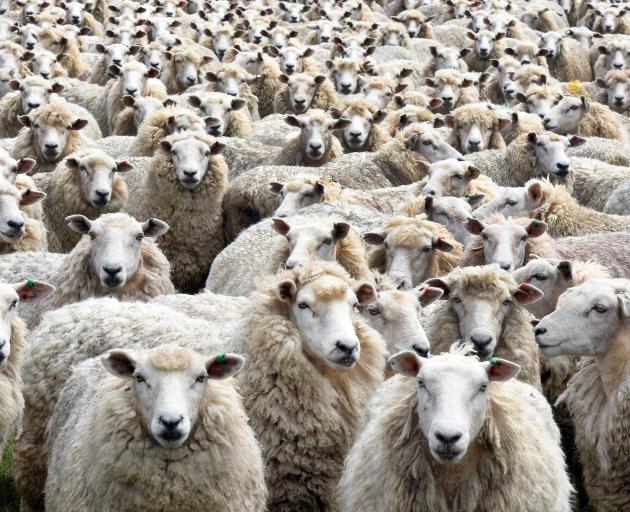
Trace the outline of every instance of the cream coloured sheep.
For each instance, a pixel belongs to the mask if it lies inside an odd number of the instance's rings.
[[[285,85],[276,94],[274,98],[274,113],[295,114],[302,114],[310,108],[318,108],[326,111],[333,107],[337,108],[341,108],[341,103],[334,90],[333,84],[323,75],[312,76],[306,73],[300,73],[289,76],[284,74],[280,75],[279,80]]]
[[[210,83],[206,86],[209,90],[221,92],[233,96],[237,96],[246,100],[250,117],[254,121],[260,119],[258,107],[258,98],[253,94],[249,84],[255,82],[256,76],[249,73],[239,65],[222,63],[221,65],[205,74],[205,78]]]
[[[41,30],[38,35],[39,43],[41,47],[52,52],[60,57],[60,62],[67,71],[69,77],[76,78],[81,78],[89,73],[89,68],[83,60],[75,38],[69,37],[63,28],[57,26],[55,27],[50,26]]]
[[[131,56],[137,55],[142,50],[142,46],[138,45],[127,46],[122,44],[117,43],[106,45],[99,43],[95,45],[96,51],[102,55],[99,59],[96,65],[92,70],[88,82],[94,84],[104,86],[111,77],[109,75],[109,67],[114,64],[121,69]]]
[[[148,115],[157,110],[170,104],[169,100],[162,102],[155,98],[148,96],[143,96],[135,97],[126,95],[121,99],[125,107],[119,114],[113,130],[112,135],[127,136],[136,136],[139,128]]]
[[[604,207],[603,211],[609,214],[622,215],[626,216],[630,215],[630,179],[624,182],[616,188],[612,194],[608,198]]]
[[[568,36],[567,31],[563,33],[551,31],[539,33],[540,40],[539,47],[546,50],[546,57],[549,68],[553,76],[562,82],[568,82],[574,80],[578,80],[584,82],[589,82],[593,80],[592,68],[590,64],[589,57],[588,48],[585,48],[577,41]]]
[[[610,109],[618,113],[625,113],[630,107],[630,75],[626,69],[620,70],[614,69],[607,72],[603,78],[598,78],[595,83],[605,94],[607,103]]]
[[[6,254],[30,251],[44,251],[48,249],[47,238],[47,233],[41,218],[41,207],[37,204],[47,195],[32,188],[32,183],[26,188],[14,186],[6,182],[0,182],[0,227],[0,254]]]
[[[340,140],[345,152],[366,151],[376,151],[390,140],[390,135],[379,125],[387,117],[387,110],[373,108],[375,107],[367,102],[359,100],[349,103],[346,108],[340,111],[332,111],[333,116],[340,119],[346,119],[350,120],[350,124],[337,136]]]
[[[448,69],[436,71],[433,77],[427,77],[425,80],[426,85],[434,89],[434,95],[438,98],[442,99],[443,103],[436,111],[442,113],[446,113],[467,104],[479,102],[479,93],[470,80],[466,78],[459,72],[455,70]]]
[[[31,52],[33,54],[26,64],[28,68],[33,75],[39,76],[45,79],[50,80],[57,78],[67,77],[68,73],[59,62],[60,58],[51,52],[40,48]]]
[[[488,201],[494,198],[499,192],[500,188],[491,181],[487,176],[481,175],[479,170],[469,163],[453,159],[447,159],[429,165],[423,162],[418,163],[427,167],[427,175],[428,179],[421,192],[435,197],[447,196],[462,197],[471,197],[483,193],[483,200]]]
[[[50,455],[46,485],[46,510],[65,511],[95,508],[106,510],[133,511],[139,508],[157,511],[167,506],[178,510],[212,508],[228,511],[256,512],[264,508],[267,496],[262,455],[232,380],[227,380],[242,367],[244,359],[235,354],[202,355],[188,348],[167,344],[147,350],[113,349],[98,359],[87,360],[74,368],[61,393],[51,419],[52,428],[48,437]],[[173,495],[173,473],[179,474],[181,489]],[[135,499],[129,499],[129,479],[132,474]],[[120,457],[116,448],[125,445],[125,455]],[[114,436],[107,427],[116,424]],[[102,456],[105,450],[111,457]]]
[[[590,500],[599,510],[611,512],[623,508],[630,498],[625,484],[630,476],[626,459],[630,451],[626,426],[628,416],[626,391],[628,383],[628,319],[630,315],[630,284],[627,279],[590,280],[567,291],[559,298],[556,310],[538,323],[535,330],[536,340],[544,356],[568,355],[587,356],[580,364],[577,373],[569,382],[567,389],[558,400],[568,407],[574,423],[576,443],[583,463],[584,481]]]
[[[452,129],[450,143],[457,150],[465,154],[490,149],[501,149],[506,147],[501,135],[500,131],[511,124],[511,119],[503,117],[489,105],[479,104],[469,104],[458,108],[445,117],[446,124]]]
[[[338,490],[339,506],[345,511],[377,510],[387,512],[411,509],[424,512],[455,509],[494,512],[536,509],[563,512],[571,510],[571,486],[565,467],[558,428],[554,423],[550,407],[542,395],[531,386],[512,378],[519,373],[520,366],[500,357],[488,362],[481,362],[462,351],[454,351],[425,359],[410,351],[403,351],[388,359],[398,375],[385,382],[377,391],[368,407],[369,415],[348,457]],[[527,496],[522,493],[522,481],[529,481]]]
[[[196,108],[204,119],[208,133],[213,136],[218,137],[222,136],[229,137],[236,137],[244,139],[249,139],[253,131],[251,120],[242,110],[247,104],[246,100],[239,98],[234,98],[224,93],[212,92],[207,93],[199,93],[188,97],[189,104]]]
[[[192,47],[174,48],[164,53],[166,61],[161,71],[160,78],[169,94],[175,94],[183,92],[187,89],[197,84],[200,80],[200,69],[203,64],[213,62],[210,57],[202,54]]]
[[[161,216],[169,219],[171,230],[160,240],[160,247],[173,267],[173,283],[179,291],[193,292],[203,288],[212,260],[224,248],[222,199],[227,186],[228,168],[221,154],[224,146],[208,135],[198,132],[185,132],[167,137],[160,142],[159,148],[151,160],[140,188],[133,193],[135,199],[128,204],[128,211],[139,219],[145,216]]]

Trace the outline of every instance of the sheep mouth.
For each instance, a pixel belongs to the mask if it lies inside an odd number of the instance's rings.
[[[195,178],[186,178],[188,179],[184,179],[180,180],[180,182],[185,188],[189,189],[193,189],[197,187],[200,181],[199,179]]]
[[[0,232],[0,236],[6,241],[10,243],[13,243],[22,239],[24,233],[23,229],[18,231],[6,232]]]
[[[112,289],[117,289],[122,287],[124,283],[123,280],[117,277],[109,277],[102,280],[102,284],[106,287]]]
[[[220,127],[218,126],[214,127],[209,127],[208,129],[208,133],[213,136],[218,137],[222,136],[222,131]]]
[[[434,457],[438,462],[445,463],[455,463],[459,461],[462,457],[464,452],[463,450],[450,447],[441,446],[434,450]]]
[[[549,130],[553,130],[557,129],[559,125],[552,125],[548,123],[544,123],[545,128]]]
[[[50,162],[57,160],[61,153],[57,150],[43,150],[43,155],[46,160]]]
[[[93,205],[97,207],[104,207],[108,205],[109,203],[109,199],[107,198],[103,199],[96,199],[92,201]]]
[[[321,158],[323,156],[323,152],[320,150],[315,151],[311,150],[308,150],[307,153],[309,158],[313,160],[317,160]]]

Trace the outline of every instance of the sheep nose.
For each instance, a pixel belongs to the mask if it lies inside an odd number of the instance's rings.
[[[616,102],[621,103],[623,102],[624,97],[622,96],[615,96],[615,98],[614,98]]]
[[[78,23],[80,20],[81,19],[77,16],[72,16],[72,19],[73,23]]]
[[[320,39],[320,41],[324,43],[329,41],[331,39],[327,36],[322,36]]]
[[[487,335],[475,335],[471,336],[471,340],[474,345],[478,348],[482,349],[491,343],[492,339],[492,336],[485,334]]]
[[[21,221],[12,220],[8,220],[7,224],[12,230],[17,231],[21,231],[24,226],[24,221],[20,220]]]
[[[301,106],[305,104],[305,99],[297,99],[297,97],[294,101],[296,105],[297,105]]]
[[[262,37],[260,36],[256,36],[253,38],[253,42],[256,43],[260,43],[262,41]]]
[[[399,280],[397,287],[398,290],[405,290],[407,287],[408,289],[408,284],[404,278],[403,278]]]
[[[423,193],[427,195],[435,196],[436,194],[435,190],[429,188],[425,188],[424,190],[423,188]]]
[[[317,151],[321,149],[322,145],[321,143],[310,143],[309,145],[312,150]]]
[[[114,64],[120,67],[121,65],[122,67],[122,60],[120,59],[114,59],[112,60],[113,64]]]
[[[175,417],[160,415],[158,419],[161,425],[167,430],[172,431],[176,429],[184,419],[182,415],[176,416]]]
[[[359,138],[361,136],[361,132],[351,131],[350,134],[351,137],[355,138]]]
[[[481,141],[477,140],[469,140],[468,143],[470,146],[475,147],[475,148],[479,146]]]
[[[448,103],[452,102],[453,98],[452,96],[442,96],[442,101],[443,99],[444,103]]]
[[[428,357],[429,353],[429,349],[425,349],[415,344],[413,344],[412,347],[416,353],[418,353],[420,356],[425,358]]]
[[[238,93],[234,91],[226,91],[226,95],[227,94],[231,96],[235,96],[234,97],[238,96]]]
[[[35,46],[35,44],[33,43],[28,43],[27,42],[26,47],[28,50],[32,50]]]
[[[547,329],[543,327],[537,327],[534,332],[535,336],[537,337],[541,335],[543,335],[547,333]]]
[[[49,75],[49,73],[42,73],[44,72],[40,73],[40,76],[45,79],[48,79]]]
[[[137,88],[126,88],[126,90],[127,94],[131,96],[135,96],[136,92],[137,92]]]
[[[53,150],[58,148],[58,144],[54,143],[46,143],[45,146],[46,149],[49,150]]]
[[[285,264],[284,266],[286,270],[291,270],[296,267],[300,267],[303,265],[301,265],[297,262],[296,261],[288,260]]]
[[[286,71],[290,72],[294,70],[295,69],[295,65],[293,64],[287,64],[285,65]]]
[[[339,340],[335,343],[336,348],[341,352],[346,355],[350,355],[357,349],[356,344],[350,345],[346,342]]]
[[[95,190],[95,194],[100,198],[98,199],[106,199],[109,195],[109,191],[103,190]]]
[[[569,165],[568,163],[564,163],[558,162],[556,166],[558,170],[558,174],[563,176],[569,173]]]
[[[185,79],[187,80],[189,84],[194,84],[196,81],[196,77],[190,77],[190,76]]]
[[[150,66],[155,67],[153,68],[159,69],[160,65],[160,62],[149,62]]]
[[[38,103],[30,103],[31,102],[27,103],[27,105],[31,110],[39,107],[41,105]]]
[[[188,177],[193,177],[197,174],[197,170],[185,170],[184,169],[183,174]]]
[[[505,263],[499,263],[500,268],[506,271],[508,271],[510,270],[512,266],[511,263],[507,263],[503,262]]]
[[[435,432],[435,436],[437,440],[446,445],[455,444],[461,438],[463,434],[459,432],[448,434],[439,432]]]
[[[613,65],[616,69],[622,69],[623,65],[624,64],[619,64],[617,63]]]

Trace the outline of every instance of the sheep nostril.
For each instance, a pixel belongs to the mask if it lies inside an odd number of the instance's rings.
[[[544,334],[547,333],[547,329],[543,327],[537,327],[534,332],[535,336],[539,336]]]

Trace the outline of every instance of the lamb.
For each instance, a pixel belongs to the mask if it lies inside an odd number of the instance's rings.
[[[566,32],[564,33],[549,31],[539,33],[540,40],[539,44],[540,48],[546,50],[546,57],[550,72],[557,79],[562,82],[569,82],[573,80],[578,80],[582,82],[589,82],[593,80],[592,68],[590,64],[588,49],[583,47],[579,42],[567,36]]]
[[[242,112],[243,107],[247,104],[245,100],[241,98],[234,98],[223,93],[212,92],[202,94],[192,95],[188,97],[189,103],[198,110],[203,115],[208,133],[215,137],[237,137],[243,139],[249,139],[253,133],[253,129],[251,121],[247,115]]]
[[[615,114],[606,106],[596,102],[589,101],[583,96],[579,97],[565,96],[544,116],[545,129],[562,134],[576,134],[587,137],[591,136],[614,139],[623,142],[627,142],[627,136]]]
[[[268,486],[270,495],[269,510],[280,511],[334,507],[335,489],[342,471],[345,455],[359,426],[368,399],[383,379],[385,347],[378,334],[352,313],[353,304],[372,301],[375,294],[373,285],[366,283],[354,283],[343,269],[332,263],[319,263],[287,271],[262,284],[243,320],[239,335],[245,342],[246,365],[239,380],[239,391],[243,397],[249,417],[266,457]],[[294,420],[296,416],[302,418],[298,429]]]
[[[338,135],[345,152],[364,151],[376,151],[391,139],[386,130],[381,128],[380,123],[387,117],[387,111],[377,109],[367,102],[359,100],[350,102],[344,110],[340,111],[333,110],[332,115],[337,118],[350,120],[350,124],[343,130],[342,134]]]
[[[564,186],[560,185],[553,186],[548,180],[533,179],[529,181],[522,187],[506,187],[502,189],[496,198],[474,211],[474,217],[482,220],[495,213],[500,213],[506,217],[513,217],[530,216],[547,224],[549,234],[554,237],[579,236],[598,233],[630,230],[630,218],[602,213],[582,206],[572,197]]]
[[[62,160],[70,154],[90,147],[94,143],[79,132],[88,125],[88,121],[75,115],[67,102],[59,98],[52,98],[49,103],[34,110],[27,115],[22,116],[18,119],[26,128],[20,132],[14,143],[10,153],[13,158],[17,159],[35,156],[37,162],[31,171],[50,172]]]
[[[439,306],[433,309],[426,331],[433,353],[439,353],[457,341],[475,351],[481,360],[486,360],[492,356],[510,358],[522,367],[519,380],[529,383],[540,391],[539,356],[531,325],[531,316],[522,306],[542,297],[542,292],[530,284],[522,283],[518,286],[511,275],[496,265],[487,265],[480,267],[469,267],[456,269],[444,277],[429,279],[426,285],[443,289],[442,302]]]
[[[381,230],[364,234],[364,239],[368,244],[376,246],[368,254],[368,262],[371,268],[375,268],[395,284],[398,289],[407,289],[412,288],[432,277],[438,277],[451,271],[457,264],[462,255],[462,247],[442,225],[426,220],[425,216],[414,216],[416,217],[393,216],[386,221]]]
[[[175,106],[169,106],[153,111],[147,116],[139,127],[137,136],[133,139],[128,151],[129,156],[153,156],[158,149],[160,141],[166,137],[181,132],[204,132],[206,126],[203,120],[195,113],[189,109]]]
[[[181,93],[198,83],[200,79],[200,67],[205,63],[212,62],[212,59],[206,55],[202,55],[195,49],[190,47],[179,49],[172,49],[164,53],[167,60],[163,67],[160,77],[169,94],[174,94]]]
[[[453,159],[447,159],[429,165],[423,162],[419,162],[419,166],[425,166],[428,179],[421,192],[434,197],[450,196],[471,198],[483,193],[483,201],[493,200],[500,190],[487,176],[481,175],[479,170],[469,163]]]
[[[333,84],[323,75],[312,76],[306,73],[299,73],[289,76],[284,74],[280,75],[279,80],[285,85],[276,94],[274,98],[274,113],[295,114],[301,114],[310,108],[318,108],[326,111],[333,107],[340,109],[341,103],[334,90]]]
[[[18,121],[20,117],[41,106],[47,104],[50,98],[51,94],[60,92],[63,88],[61,84],[57,82],[52,83],[39,77],[33,76],[20,80],[11,80],[10,85],[15,93],[5,95],[0,101],[0,138],[11,138],[17,136],[23,125]]]
[[[22,315],[29,328],[36,326],[44,312],[53,309],[94,296],[113,296],[121,299],[146,300],[159,294],[174,293],[170,278],[170,265],[152,238],[165,233],[169,226],[156,219],[150,219],[142,224],[124,213],[109,213],[92,222],[81,215],[68,217],[68,225],[85,235],[70,253],[65,255],[40,252],[25,252],[6,255],[2,258],[0,272],[3,279],[14,280],[21,276],[43,280],[57,287],[56,294],[41,303],[24,305]]]
[[[46,484],[46,509],[53,511],[83,510],[93,508],[105,510],[133,511],[140,508],[157,511],[172,507],[179,510],[216,508],[221,510],[254,512],[264,509],[267,496],[262,455],[231,377],[242,367],[244,359],[234,353],[204,356],[188,348],[167,344],[148,350],[113,349],[99,359],[87,360],[74,368],[61,393],[51,419],[52,428],[48,439],[50,454]],[[181,475],[180,490],[173,494],[173,471]],[[129,478],[134,473],[132,488],[135,498],[129,500]],[[116,446],[125,445],[124,456],[120,458]],[[105,425],[116,423],[115,436]],[[103,457],[103,450],[112,456]],[[199,479],[201,466],[204,478]],[[148,385],[154,392],[146,393]]]
[[[630,180],[627,180],[620,185],[615,190],[608,198],[604,207],[603,212],[609,214],[622,215],[626,216],[630,215]]]
[[[203,287],[212,261],[224,247],[222,198],[227,186],[228,169],[224,159],[220,154],[224,146],[208,135],[197,132],[184,133],[168,136],[160,142],[159,148],[151,160],[140,190],[135,192],[134,201],[128,205],[128,211],[138,219],[148,215],[168,218],[172,230],[160,240],[160,247],[173,267],[173,283],[178,290],[185,292],[197,291]]]
[[[566,390],[558,400],[567,406],[572,417],[575,430],[575,442],[583,462],[584,482],[590,500],[599,510],[611,512],[623,508],[630,498],[625,484],[630,476],[627,464],[628,437],[625,427],[628,416],[626,391],[628,383],[628,327],[630,282],[626,279],[605,279],[588,281],[567,291],[559,298],[556,310],[541,320],[535,330],[536,341],[544,355],[548,357],[563,355],[589,356],[582,360],[574,377],[570,380]]]
[[[550,407],[542,395],[530,385],[513,379],[519,372],[520,366],[502,358],[483,363],[459,349],[426,359],[410,351],[402,351],[388,359],[397,375],[385,382],[378,390],[368,406],[370,413],[348,456],[338,491],[339,505],[343,511],[377,510],[388,512],[411,509],[426,512],[438,510],[462,510],[496,512],[507,510],[551,510],[565,512],[571,510],[572,488],[566,471],[558,429],[553,420]],[[527,497],[522,496],[523,480],[529,482]]]
[[[289,220],[275,218],[270,222],[258,223],[244,232],[214,260],[205,287],[212,292],[224,295],[248,295],[256,286],[261,276],[273,274],[280,268],[290,269],[314,261],[337,261],[355,280],[372,281],[372,276],[368,266],[364,248],[360,237],[350,225],[337,218],[319,218],[306,215],[298,215]]]
[[[96,218],[103,214],[112,213],[124,210],[128,199],[128,190],[124,180],[119,173],[125,173],[133,168],[127,161],[116,161],[101,151],[93,148],[71,155],[59,164],[51,174],[49,184],[46,189],[47,195],[44,201],[44,219],[49,232],[49,251],[65,253],[70,252],[81,239],[82,234],[67,228],[66,218],[70,215],[80,214],[90,218]]]
[[[445,117],[446,124],[452,129],[450,143],[455,149],[464,153],[469,153],[491,149],[501,149],[506,147],[500,132],[511,123],[511,119],[501,117],[491,106],[480,104],[469,104],[458,108]]]

